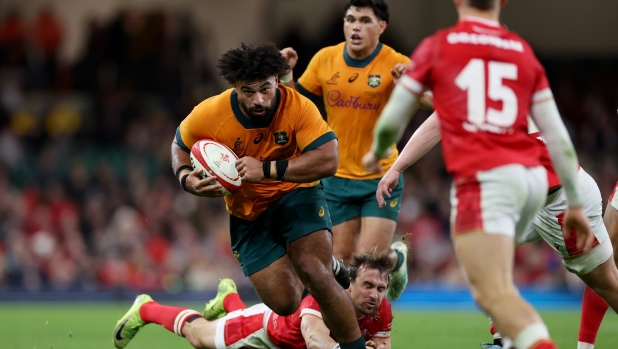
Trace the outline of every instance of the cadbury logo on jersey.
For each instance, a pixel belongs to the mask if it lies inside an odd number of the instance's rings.
[[[327,95],[327,102],[330,107],[337,107],[358,109],[373,110],[377,111],[380,107],[380,103],[375,104],[369,103],[362,103],[360,100],[361,97],[355,96],[350,96],[349,99],[345,99],[341,98],[341,92],[337,90],[330,90]]]
[[[524,45],[519,41],[507,39],[492,35],[480,34],[461,32],[457,33],[453,32],[447,35],[447,42],[450,44],[463,44],[484,45],[484,46],[488,45],[507,50],[513,50],[519,52],[524,52]]]

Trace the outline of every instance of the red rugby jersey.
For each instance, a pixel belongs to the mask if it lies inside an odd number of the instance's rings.
[[[466,18],[450,28],[440,31],[423,41],[411,56],[411,62],[406,74],[410,79],[402,79],[401,83],[412,92],[420,94],[427,88],[432,90],[434,97],[434,106],[440,119],[443,151],[447,169],[457,179],[473,175],[477,172],[508,164],[517,163],[528,167],[541,165],[540,154],[542,147],[536,140],[528,135],[526,118],[532,104],[553,98],[544,70],[528,44],[518,36],[502,27],[499,23],[480,18]]]
[[[294,314],[287,316],[279,316],[273,312],[268,321],[267,330],[269,337],[274,345],[281,349],[302,349],[306,348],[306,344],[300,329],[302,316],[310,314],[322,318],[320,308],[316,300],[309,294],[301,303],[299,308]],[[393,319],[391,305],[385,297],[380,305],[376,314],[372,316],[366,316],[359,320],[359,326],[363,337],[367,340],[374,338],[389,338]]]

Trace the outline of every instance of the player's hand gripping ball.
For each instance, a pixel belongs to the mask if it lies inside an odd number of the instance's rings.
[[[204,139],[196,142],[191,149],[190,157],[191,163],[194,169],[199,169],[207,176],[215,176],[217,180],[226,190],[225,195],[230,195],[236,193],[241,190],[244,184],[236,169],[235,164],[238,157],[230,148],[223,144],[211,139]]]

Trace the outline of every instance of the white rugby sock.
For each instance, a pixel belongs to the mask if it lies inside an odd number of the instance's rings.
[[[577,349],[594,349],[594,344],[587,343],[578,341]]]
[[[541,322],[530,325],[525,328],[518,334],[513,343],[516,349],[529,349],[533,345],[538,342],[542,340],[550,339],[549,333],[547,328],[545,324]]]

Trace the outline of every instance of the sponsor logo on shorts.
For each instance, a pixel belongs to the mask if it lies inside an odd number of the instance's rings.
[[[322,207],[321,206],[319,213],[318,211],[318,216],[321,217],[323,217],[325,213],[325,209]]]
[[[233,250],[233,253],[241,267],[243,267],[243,265],[241,261],[240,260],[240,255],[237,250]]]
[[[398,198],[396,198],[390,202],[389,206],[392,208],[396,207],[398,203]]]

